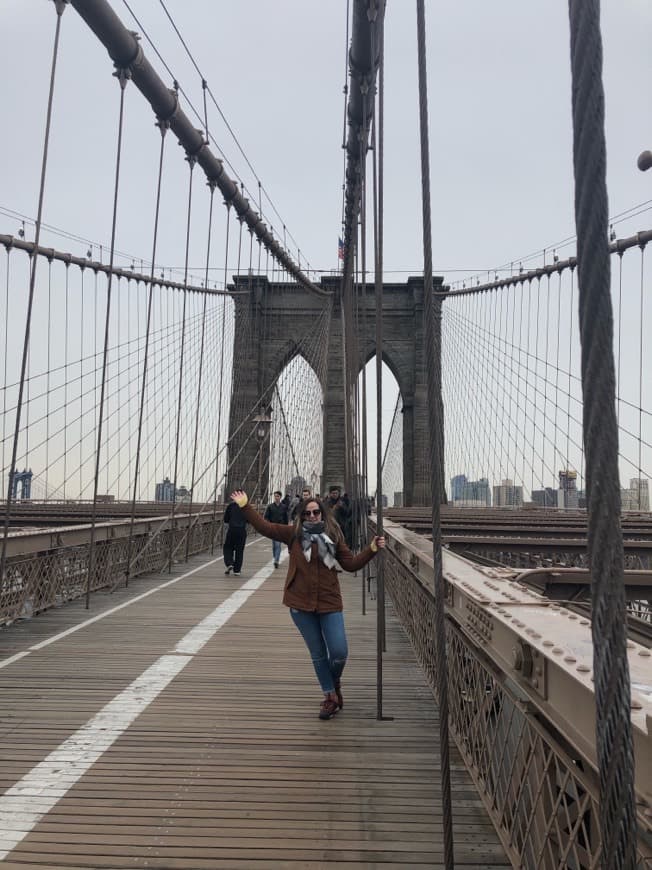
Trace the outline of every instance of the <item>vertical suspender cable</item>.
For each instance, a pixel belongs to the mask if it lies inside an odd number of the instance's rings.
[[[218,401],[218,419],[216,439],[215,466],[215,480],[213,496],[213,513],[211,547],[211,554],[214,554],[215,533],[219,476],[219,465],[220,443],[222,422],[223,384],[224,362],[224,345],[226,314],[226,297],[222,297],[222,310],[220,352],[220,371]],[[226,202],[227,214],[224,269],[224,290],[227,291],[228,259],[231,204]]]
[[[148,367],[154,287],[154,276],[157,248],[158,228],[159,222],[165,135],[169,125],[166,121],[158,120],[161,137],[153,236],[149,291],[148,300],[145,343],[141,388],[133,489],[132,494],[131,512],[125,578],[125,586],[129,584],[135,515],[135,511],[140,465],[140,457]]]
[[[30,281],[26,317],[20,379],[17,404],[11,463],[8,478],[6,504],[3,533],[2,548],[0,558],[0,582],[4,577],[6,560],[7,542],[12,501],[12,485],[16,465],[23,399],[25,384],[25,377],[29,347],[34,293],[35,289],[37,262],[38,258],[34,252],[30,264]],[[35,228],[35,252],[39,244],[43,206],[51,121],[55,79],[62,14],[66,5],[64,0],[55,0],[55,9],[57,14],[47,111],[41,172],[37,218]]]
[[[199,424],[201,401],[201,392],[204,358],[207,302],[209,294],[206,292],[203,299],[199,365],[198,377],[197,396],[191,478],[190,501],[188,511],[188,520],[186,532],[185,561],[188,561],[190,550],[190,539],[196,467]],[[212,227],[214,196],[216,182],[209,182],[210,198],[206,256],[205,277],[205,287],[208,288],[208,278],[210,263],[210,246]]]
[[[113,269],[115,252],[115,243],[122,141],[124,114],[124,104],[125,90],[128,79],[128,72],[124,70],[118,70],[118,80],[120,87],[120,102],[113,207],[109,270],[107,276],[107,294],[105,320],[102,373],[98,414],[97,435],[93,492],[93,499],[85,607],[89,609],[92,576],[94,571],[95,561],[95,544],[97,500],[99,481],[101,450],[108,360]]]
[[[66,500],[67,473],[68,453],[68,377],[69,355],[68,327],[69,321],[69,299],[70,295],[69,280],[69,262],[65,263],[65,292],[64,315],[64,378],[63,403],[64,413],[63,436],[63,499]]]
[[[582,385],[588,519],[588,552],[591,574],[593,659],[595,687],[597,756],[600,782],[600,829],[602,844],[601,860],[603,868],[633,870],[636,864],[636,819],[633,780],[634,765],[630,705],[630,685],[625,618],[624,560],[620,513],[620,488],[618,468],[618,432],[615,405],[615,379],[613,345],[613,317],[610,292],[610,266],[608,242],[608,205],[606,183],[606,157],[599,0],[569,0],[572,86],[573,140]]]
[[[79,398],[79,490],[78,499],[81,500],[83,491],[83,439],[84,413],[84,342],[85,328],[84,305],[85,289],[84,284],[85,268],[82,266],[80,270],[81,274],[80,311],[80,345]]]
[[[356,431],[360,433],[360,441],[356,455],[356,473],[354,479],[354,490],[352,494],[352,540],[357,549],[361,546],[362,522],[362,506],[363,492],[362,483],[366,466],[366,368],[360,346],[364,349],[365,336],[360,329],[360,299],[366,305],[366,289],[367,207],[367,151],[369,139],[369,122],[366,109],[366,99],[362,101],[362,134],[360,138],[360,252],[361,280],[356,293],[356,334],[355,353],[351,375],[355,386],[356,400],[359,400],[358,380],[358,373],[361,368],[362,378],[362,406],[360,414],[359,401],[356,402]],[[361,571],[362,613],[366,614],[366,583],[367,571]],[[371,27],[372,62],[376,61],[373,51],[373,36],[374,28]],[[370,85],[366,81],[360,86],[364,93]]]
[[[637,502],[637,506],[639,513],[641,509],[642,476],[643,414],[643,367],[644,345],[644,317],[645,311],[644,304],[645,300],[644,267],[645,245],[641,245],[640,276],[640,289],[639,296],[640,300],[639,321],[639,394],[638,421],[639,425],[638,432],[638,443],[637,492],[638,497]]]
[[[342,208],[341,220],[342,222],[342,235],[344,232],[345,210],[345,190],[346,186],[345,182],[346,164],[347,157],[346,148],[347,110],[348,92],[348,69],[349,45],[350,0],[347,0],[346,7],[346,25],[345,48],[345,71],[343,91],[344,95],[343,108],[343,131],[342,138],[343,160]],[[338,258],[339,256],[339,246],[338,248]]]
[[[184,271],[184,280],[182,314],[182,326],[179,373],[179,383],[176,425],[173,488],[173,494],[171,520],[168,571],[171,572],[175,547],[175,534],[174,519],[176,511],[178,483],[177,479],[179,468],[179,454],[183,392],[184,357],[185,353],[187,295],[189,248],[191,223],[193,172],[196,161],[195,155],[188,154],[187,158],[189,166],[189,180],[187,214]]]
[[[384,137],[383,133],[384,115],[384,14],[382,14],[379,29],[379,49],[378,98],[377,119],[374,125],[376,133],[373,152],[373,185],[375,260],[375,333],[376,355],[376,531],[378,536],[384,535],[383,520],[383,497],[382,474],[383,457],[382,438],[383,399],[382,378],[383,334],[382,312],[383,302],[383,216],[384,194],[383,177],[384,163],[383,159]],[[385,648],[385,611],[384,556],[382,550],[376,560],[377,606],[377,720],[383,720],[383,652]]]
[[[447,870],[454,867],[449,748],[448,709],[448,679],[446,654],[445,587],[443,575],[440,508],[442,488],[441,471],[441,446],[443,442],[443,421],[441,391],[441,302],[435,303],[433,288],[430,195],[430,179],[424,0],[417,0],[417,32],[422,186],[424,267],[424,305],[427,357],[426,361],[431,448],[430,459],[435,606],[435,640],[437,660],[437,683],[439,707],[442,801],[443,807],[444,861]]]
[[[49,498],[49,455],[50,433],[50,414],[51,356],[52,334],[51,321],[52,285],[52,259],[49,259],[48,266],[48,294],[47,313],[48,321],[47,344],[47,367],[46,390],[46,424],[45,447],[45,498]],[[6,330],[5,331],[5,375],[4,382],[6,385],[6,355],[7,351]],[[4,449],[4,437],[3,439],[3,451]]]

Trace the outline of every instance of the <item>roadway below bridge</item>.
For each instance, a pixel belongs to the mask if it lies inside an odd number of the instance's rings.
[[[443,533],[460,537],[484,535],[489,536],[565,539],[586,538],[587,526],[587,511],[570,511],[522,509],[518,510],[494,508],[476,509],[457,508],[443,505],[440,510]],[[431,526],[431,513],[428,507],[411,507],[407,508],[388,508],[384,515],[405,527],[418,532],[427,531]],[[623,513],[621,521],[624,539],[652,541],[652,513],[646,512],[634,513]]]
[[[441,516],[443,543],[456,552],[481,560],[517,567],[551,567],[555,565],[582,567],[587,548],[587,515],[585,511],[525,510],[498,509],[494,508],[470,509],[441,506]],[[621,522],[627,568],[652,569],[652,513],[624,513]],[[428,535],[431,530],[431,512],[425,507],[389,508],[384,515],[409,530]]]

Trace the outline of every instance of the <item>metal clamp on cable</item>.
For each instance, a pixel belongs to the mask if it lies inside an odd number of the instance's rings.
[[[638,158],[637,163],[638,168],[642,171],[646,171],[652,167],[652,150],[646,150],[640,153]]]

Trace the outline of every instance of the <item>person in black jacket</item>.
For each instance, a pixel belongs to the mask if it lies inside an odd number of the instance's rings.
[[[352,547],[352,512],[350,502],[346,493],[341,496],[341,491],[339,486],[334,485],[329,488],[328,502],[327,503],[331,509],[337,522],[341,528],[348,546]]]
[[[229,526],[226,534],[223,549],[223,553],[225,568],[225,574],[230,574],[232,570],[235,576],[240,575],[242,566],[244,549],[246,541],[246,521],[240,508],[233,500],[225,510],[223,522]]]
[[[281,499],[282,493],[276,490],[273,495],[273,501],[267,507],[263,518],[269,522],[288,525],[288,509]],[[279,567],[281,548],[281,542],[276,540],[272,540],[273,559],[275,568]]]

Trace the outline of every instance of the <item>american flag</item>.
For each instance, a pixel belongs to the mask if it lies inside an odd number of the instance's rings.
[[[338,241],[338,259],[343,261],[344,257],[344,244],[341,238],[339,238]]]

